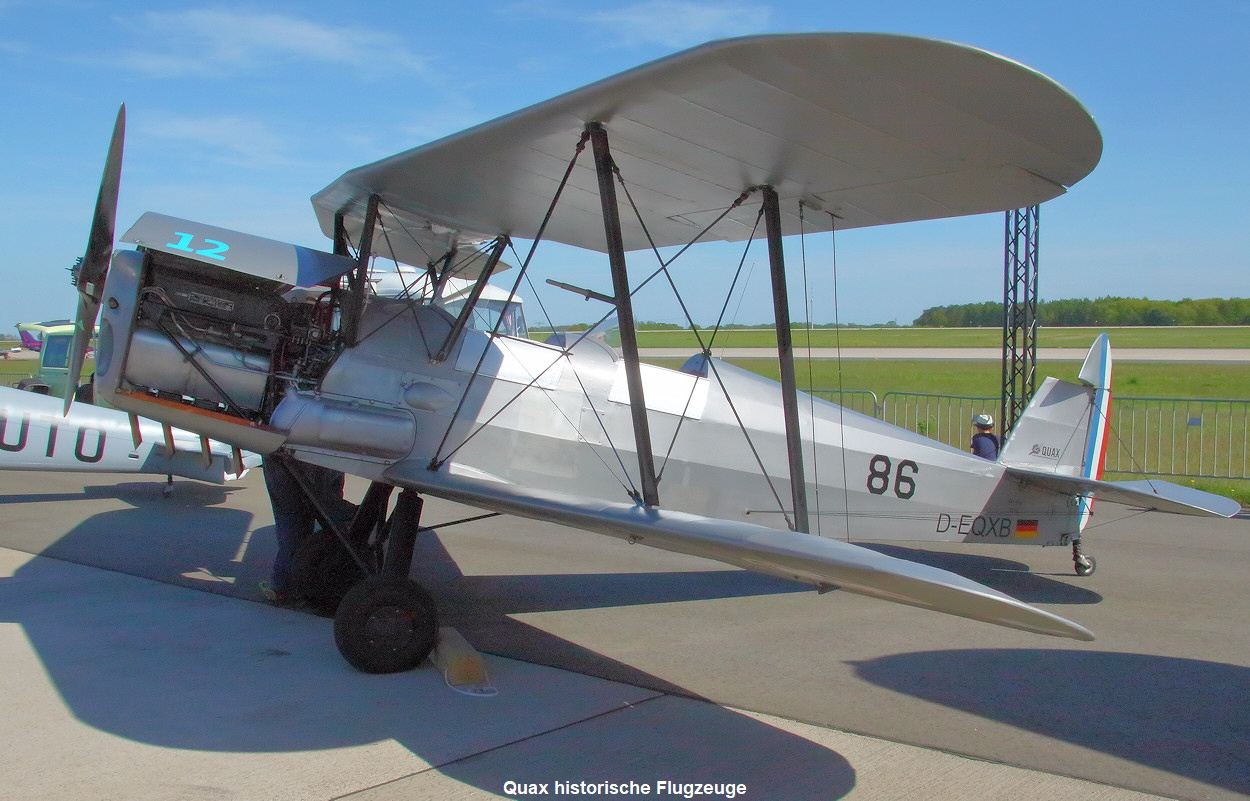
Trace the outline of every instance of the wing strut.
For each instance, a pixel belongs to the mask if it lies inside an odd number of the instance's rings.
[[[358,341],[365,299],[365,291],[368,284],[368,271],[369,261],[372,255],[372,242],[378,216],[379,195],[374,194],[369,197],[365,214],[357,258],[357,266],[355,272],[348,277],[350,299],[344,310],[350,314],[344,314],[342,329],[346,346],[354,347]],[[336,249],[338,244],[336,236]]]
[[[590,136],[594,155],[601,203],[620,334],[622,355],[626,374],[640,474],[641,501],[645,506],[654,507],[659,506],[658,487],[643,388],[624,247],[613,175],[613,164],[606,131],[600,123],[590,123],[586,129]]]
[[[447,360],[452,348],[467,325],[485,287],[510,241],[507,236],[500,236],[496,241],[488,257],[487,263],[472,286],[470,294],[464,303],[451,330],[436,355],[430,360],[434,363],[441,363]],[[499,323],[497,320],[493,334],[498,331]]]
[[[792,340],[782,241],[779,201],[776,191],[770,186],[763,186],[762,195],[773,290],[773,299],[785,428],[794,513],[795,530],[806,533],[810,532],[801,436],[799,422],[796,384],[793,359]]]

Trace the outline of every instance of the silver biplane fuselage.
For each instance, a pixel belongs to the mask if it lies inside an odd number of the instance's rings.
[[[446,461],[450,472],[518,485],[628,502],[637,495],[632,466],[636,463],[629,395],[620,353],[601,338],[569,336],[570,348],[467,331],[447,361],[435,364],[428,359],[450,327],[451,317],[431,305],[406,316],[393,303],[373,302],[366,313],[364,329],[378,332],[344,355],[329,369],[317,392],[291,392],[273,413],[272,425],[290,431],[286,446],[337,454],[361,440],[349,422],[362,406],[391,409],[386,432],[375,435],[378,450],[362,456],[351,471],[382,479],[391,461]],[[882,540],[994,539],[1058,545],[1079,532],[1078,511],[1072,499],[1011,482],[1003,486],[1004,467],[826,401],[802,395],[802,434],[814,533],[839,539]],[[721,361],[710,367],[697,357],[690,373],[643,364],[642,376],[663,508],[781,528],[794,525],[780,384]],[[1034,524],[1018,531],[1020,517]]]

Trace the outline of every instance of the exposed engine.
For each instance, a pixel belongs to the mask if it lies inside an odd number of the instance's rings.
[[[355,264],[346,258],[149,213],[124,238],[140,246],[138,251],[117,251],[108,275],[97,365],[97,389],[117,407],[166,419],[180,407],[190,407],[241,426],[264,426],[290,383],[302,389],[317,385],[343,347],[338,327],[337,291],[320,284],[332,284]],[[235,442],[227,427],[213,435]],[[166,414],[153,414],[152,403],[159,404]],[[213,246],[195,249],[202,242]]]
[[[149,253],[125,376],[131,383],[159,392],[195,399],[196,404],[220,406],[222,410],[252,419],[267,416],[281,394],[285,378],[304,386],[312,386],[322,377],[338,351],[332,290],[281,292],[284,287],[265,280],[157,252]]]

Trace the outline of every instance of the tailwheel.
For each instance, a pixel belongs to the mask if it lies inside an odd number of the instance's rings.
[[[415,668],[430,654],[437,642],[437,611],[432,597],[418,584],[408,579],[370,577],[353,587],[344,597],[335,616],[334,626],[336,644],[341,654],[351,665],[364,672],[378,674],[401,672]]]
[[[1079,539],[1072,542],[1072,551],[1075,574],[1082,577],[1092,575],[1096,569],[1096,561],[1094,557],[1087,555],[1082,552]]]

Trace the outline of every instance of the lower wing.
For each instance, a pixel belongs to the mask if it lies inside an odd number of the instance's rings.
[[[399,463],[382,475],[385,481],[429,495],[502,513],[535,519],[595,532],[666,550],[709,558],[753,571],[811,584],[822,590],[837,589],[1017,629],[1087,641],[1094,639],[1091,632],[1076,624],[950,572],[885,555],[847,543],[809,534],[561,493],[540,491],[492,480],[431,471],[416,463]]]

